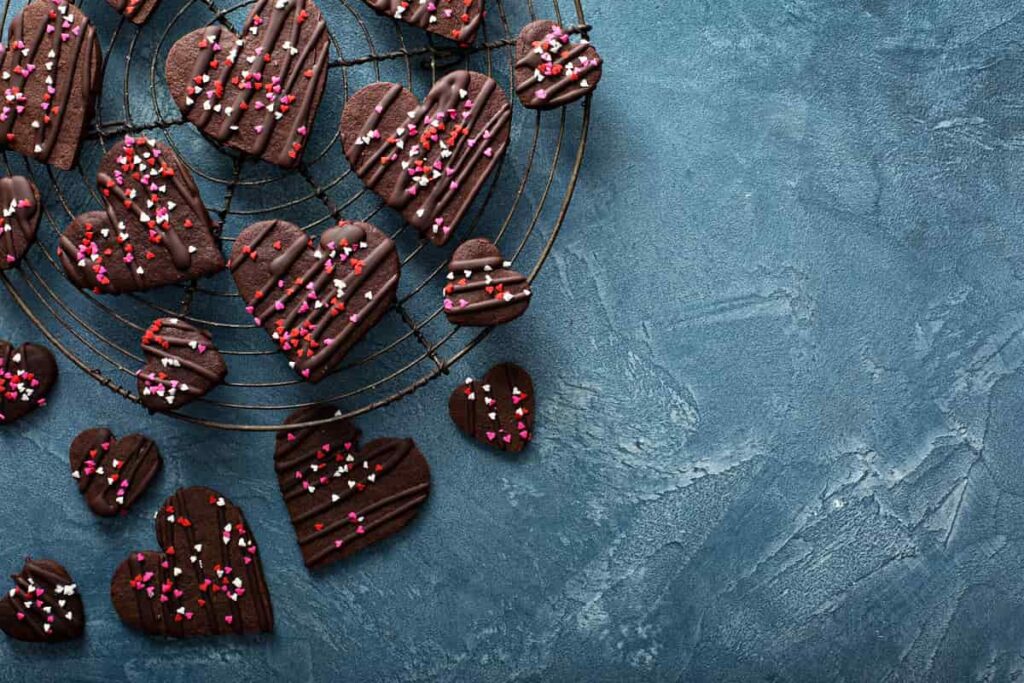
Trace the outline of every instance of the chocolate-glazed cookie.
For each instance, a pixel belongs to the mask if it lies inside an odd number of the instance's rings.
[[[455,251],[449,263],[448,283],[444,287],[444,309],[448,320],[454,324],[469,326],[483,326],[496,325],[511,321],[524,313],[529,305],[532,292],[526,276],[512,269],[512,262],[505,261],[497,247],[487,239],[477,238],[463,243]]]
[[[0,177],[0,270],[12,268],[18,264],[35,240],[41,211],[40,195],[38,190],[32,182],[22,176]]]
[[[255,539],[241,510],[216,491],[201,486],[179,490],[164,502],[156,514],[156,538],[160,551],[134,551],[117,568],[111,580],[111,599],[120,618],[127,625],[148,634],[179,638],[214,635],[247,634],[272,631],[274,622],[272,606]]]
[[[102,56],[95,29],[83,11],[66,0],[33,0],[11,21],[7,44],[0,47],[0,85],[3,89],[3,100],[0,104],[0,145],[64,170],[70,169],[76,164],[81,140],[93,113],[93,103],[101,88]]]
[[[512,110],[504,93],[491,78],[477,72],[457,71],[438,79],[422,103],[409,91],[398,84],[376,83],[361,89],[346,102],[341,122],[341,138],[346,157],[365,185],[379,195],[423,235],[438,245],[446,243],[507,148]]]
[[[288,509],[305,563],[310,568],[326,565],[342,559],[401,530],[416,516],[428,497],[430,489],[430,471],[427,461],[411,439],[381,438],[359,447],[360,430],[348,420],[336,421],[317,427],[295,428],[287,426],[327,419],[338,415],[340,411],[330,406],[318,405],[301,409],[288,417],[276,440],[274,461],[280,487]]]
[[[393,18],[463,44],[468,44],[473,42],[484,17],[484,0],[363,0],[379,14]]]
[[[27,558],[19,574],[10,576],[15,585],[0,602],[0,627],[9,637],[26,642],[55,643],[75,639],[83,634],[85,623],[84,607],[76,585],[65,568],[51,560],[34,560]]]
[[[125,511],[143,494],[161,467],[162,461],[159,451],[153,441],[140,434],[134,434],[118,439],[107,428],[91,428],[80,433],[71,444],[69,454],[72,475],[91,510],[100,516],[112,516]]]
[[[289,359],[289,365],[304,379],[316,383],[339,365],[347,353],[377,322],[395,301],[400,272],[400,263],[394,243],[381,231],[368,223],[344,222],[325,231],[316,243],[296,225],[283,221],[265,221],[248,226],[236,239],[229,264],[240,293],[256,323],[266,330]]]
[[[602,61],[595,48],[586,39],[572,45],[569,35],[556,22],[540,20],[528,24],[521,32],[517,41],[515,71],[516,91],[524,107],[545,110],[560,107],[589,94],[596,87],[602,76]]]
[[[514,452],[522,451],[533,437],[535,400],[533,384],[528,372],[516,365],[507,363],[493,367],[482,380],[467,378],[464,383],[453,391],[449,400],[450,417],[460,430],[481,442],[499,450]]]
[[[145,23],[149,16],[156,8],[160,0],[107,0],[108,4],[132,22],[139,25]]]
[[[321,12],[311,0],[257,0],[244,24],[240,37],[219,25],[198,29],[180,39],[172,46],[166,62],[166,76],[172,96],[179,109],[202,133],[217,142],[285,168],[295,167],[301,160],[324,88],[328,61],[329,39]]]
[[[46,405],[48,394],[58,378],[58,368],[53,354],[45,347],[36,344],[26,343],[17,348],[5,340],[0,340],[0,426],[11,424],[38,408]]]
[[[105,211],[89,212],[76,217],[61,236],[58,254],[66,275],[75,286],[98,293],[118,294],[149,289],[185,280],[212,275],[223,269],[224,259],[214,234],[215,228],[191,175],[169,147],[146,137],[127,136],[104,155],[97,174],[97,186],[106,205]]]
[[[227,373],[227,367],[221,355],[213,343],[211,333],[176,318],[163,318],[155,321],[144,333],[141,344],[147,360],[146,364],[137,374],[137,385],[142,404],[152,411],[163,412],[177,409],[203,396],[223,381]]]

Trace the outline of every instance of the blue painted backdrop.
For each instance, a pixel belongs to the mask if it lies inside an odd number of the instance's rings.
[[[567,224],[536,286],[537,298],[526,318],[494,334],[455,374],[511,357],[532,370],[540,399],[537,443],[521,458],[496,457],[457,435],[443,414],[450,381],[442,380],[361,422],[369,436],[412,433],[430,459],[437,485],[427,510],[409,532],[313,579],[302,566],[269,466],[270,438],[208,432],[159,418],[143,422],[169,457],[156,489],[127,518],[107,523],[89,515],[66,474],[66,446],[79,429],[98,420],[123,433],[140,426],[142,413],[95,385],[67,363],[51,407],[0,436],[0,565],[15,570],[24,554],[61,558],[81,584],[90,620],[85,641],[44,651],[0,639],[0,681],[67,679],[191,680],[200,675],[291,680],[823,680],[1007,680],[1024,674],[1024,372],[1024,243],[1020,181],[1024,162],[1024,13],[1015,0],[744,0],[629,3],[589,0],[583,4],[608,68],[593,105],[592,142]],[[174,487],[214,485],[244,507],[260,540],[279,625],[273,637],[183,643],[148,640],[122,627],[107,599],[109,573],[127,550],[152,544],[151,510]],[[39,338],[15,305],[0,303],[0,333],[13,339]],[[375,31],[387,21],[365,15]]]

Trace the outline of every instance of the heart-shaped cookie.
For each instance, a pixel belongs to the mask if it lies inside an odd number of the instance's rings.
[[[266,330],[289,359],[289,365],[306,380],[317,382],[338,365],[352,346],[364,336],[395,301],[400,272],[400,263],[394,243],[381,231],[368,223],[344,222],[325,231],[317,243],[294,224],[283,221],[264,221],[247,227],[235,241],[229,264],[239,291],[256,323]]]
[[[411,439],[381,438],[359,447],[360,430],[346,419],[316,427],[290,428],[286,426],[328,419],[341,413],[337,409],[323,404],[301,409],[287,418],[284,429],[278,433],[275,446],[275,468],[306,566],[313,568],[329,564],[349,556],[401,530],[416,516],[428,497],[430,488],[430,471],[427,461]]]
[[[14,151],[66,170],[76,165],[81,140],[93,113],[93,103],[101,88],[102,54],[94,27],[82,10],[66,0],[33,0],[15,17],[10,26],[7,45],[0,46],[0,76],[4,99],[0,104],[0,143]]]
[[[214,235],[214,227],[190,173],[167,146],[146,138],[128,136],[104,155],[97,176],[97,185],[106,204],[106,211],[92,211],[76,217],[61,236],[58,254],[67,276],[75,286],[99,293],[117,294],[149,289],[180,281],[211,275],[223,269],[224,260]]]
[[[491,78],[476,72],[456,71],[438,80],[421,104],[412,93],[398,84],[378,83],[363,88],[346,102],[340,128],[344,151],[350,163],[366,186],[382,197],[388,205],[401,212],[403,218],[436,244],[445,244],[507,148],[512,111],[504,92]]]
[[[41,213],[41,198],[38,190],[32,182],[22,176],[0,177],[0,271],[16,266],[34,242]]]
[[[69,454],[72,477],[77,481],[79,490],[94,513],[103,516],[113,516],[128,509],[145,491],[161,467],[162,461],[159,451],[153,441],[140,434],[134,434],[118,439],[107,428],[91,428],[80,433],[71,444]]]
[[[175,410],[206,394],[223,381],[227,373],[227,367],[208,332],[176,318],[162,318],[153,322],[143,335],[141,345],[147,361],[144,367],[137,372],[137,384],[141,402],[148,410],[159,412]]]
[[[501,324],[512,320],[523,314],[529,306],[531,294],[530,285],[525,276],[511,269],[511,262],[505,261],[497,247],[487,239],[477,238],[465,242],[456,249],[449,263],[448,283],[444,287],[444,309],[448,320],[454,324],[468,326],[485,326]]]
[[[258,0],[246,20],[239,38],[219,24],[196,30],[179,39],[171,48],[166,63],[166,77],[174,101],[186,117],[204,134],[217,142],[285,168],[295,167],[301,160],[324,88],[328,58],[329,39],[321,13],[312,0]]]
[[[516,365],[507,363],[494,366],[481,381],[469,378],[452,392],[449,401],[449,412],[452,420],[463,432],[492,447],[504,451],[521,452],[533,437],[535,399],[532,381],[527,371]]]
[[[36,344],[26,343],[16,348],[9,342],[0,339],[0,426],[10,424],[38,408],[46,405],[47,395],[58,378],[58,370],[54,355],[46,348]]]
[[[140,25],[146,22],[149,16],[157,7],[159,0],[107,0],[108,4],[135,24]]]
[[[591,93],[600,80],[602,73],[602,61],[595,48],[586,39],[572,45],[569,35],[556,22],[540,20],[524,26],[518,38],[516,48],[515,79],[516,91],[523,105],[528,108],[545,110],[560,107]]]
[[[156,514],[156,539],[161,551],[134,551],[117,568],[111,581],[111,599],[120,618],[127,625],[148,634],[176,637],[257,633],[273,631],[273,611],[254,537],[241,510],[216,491],[201,486],[179,490],[164,502]]]
[[[463,44],[468,44],[473,42],[484,17],[484,0],[364,0],[364,2],[379,14],[393,18]]]
[[[76,585],[65,568],[51,560],[34,560],[27,558],[20,573],[11,577],[15,585],[0,602],[0,628],[11,638],[28,642],[55,643],[75,639],[83,634],[85,623],[84,606]]]

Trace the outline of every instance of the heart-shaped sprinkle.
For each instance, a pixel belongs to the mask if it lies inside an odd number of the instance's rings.
[[[176,318],[163,318],[155,321],[145,332],[141,341],[142,348],[147,360],[145,366],[137,372],[137,385],[142,404],[152,411],[162,412],[177,409],[204,395],[222,382],[227,374],[227,367],[221,355],[213,344],[211,336],[208,332]],[[198,349],[200,344],[206,349],[202,353]]]
[[[468,378],[452,392],[449,401],[449,412],[452,420],[463,432],[492,447],[509,452],[521,452],[533,437],[534,410],[535,404],[533,384],[529,374],[517,365],[507,363],[494,366],[481,381]]]
[[[484,0],[417,0],[413,2],[406,0],[363,0],[379,14],[393,18],[463,44],[468,44],[473,42],[484,17]]]
[[[106,428],[91,428],[80,433],[71,444],[69,456],[72,475],[91,510],[100,516],[111,516],[124,512],[144,493],[162,465],[162,458],[154,442],[140,434],[134,434],[118,439]]]
[[[19,574],[12,576],[15,584],[0,602],[0,628],[10,637],[20,641],[53,643],[76,639],[83,634],[85,623],[84,607],[76,585],[65,568],[51,560],[34,560],[28,558]]]
[[[448,320],[456,325],[479,326],[497,325],[508,322],[522,315],[529,306],[531,294],[530,286],[525,276],[511,269],[496,246],[486,239],[478,238],[463,243],[455,250],[449,263],[449,272],[445,286],[443,307]]]
[[[545,110],[560,107],[587,95],[597,86],[602,74],[602,61],[595,48],[586,40],[571,44],[569,35],[556,23],[544,20],[531,22],[523,28],[517,41],[516,52],[515,77],[516,91],[523,105],[528,108]]]
[[[0,426],[11,424],[38,408],[46,405],[48,394],[58,377],[58,370],[54,356],[46,347],[30,343],[26,343],[16,348],[9,342],[0,339]]]

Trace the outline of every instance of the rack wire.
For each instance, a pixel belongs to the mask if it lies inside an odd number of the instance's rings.
[[[169,97],[163,67],[170,45],[187,32],[216,21],[234,31],[256,0],[191,0],[163,4],[142,28],[116,17],[102,0],[86,0],[81,3],[104,37],[104,88],[77,168],[64,173],[4,150],[2,172],[25,175],[38,185],[45,201],[38,242],[17,269],[0,273],[11,299],[69,361],[117,395],[138,404],[134,374],[144,363],[138,340],[153,318],[175,315],[210,330],[230,369],[226,383],[192,405],[166,415],[210,428],[249,431],[274,431],[294,409],[320,402],[336,403],[343,411],[336,419],[362,415],[402,399],[447,373],[492,332],[447,324],[440,301],[447,261],[454,246],[471,236],[488,236],[532,283],[550,254],[564,222],[578,179],[587,143],[591,105],[589,96],[579,105],[545,113],[521,109],[512,87],[515,43],[520,26],[537,18],[553,18],[571,31],[589,37],[581,0],[564,11],[558,0],[488,0],[488,16],[475,45],[464,49],[368,11],[360,0],[321,0],[331,42],[328,84],[303,162],[290,173],[210,143],[184,118]],[[169,144],[193,174],[228,251],[236,235],[250,223],[269,218],[287,219],[314,233],[344,218],[370,221],[389,232],[399,248],[403,271],[396,303],[335,373],[313,387],[294,376],[266,332],[252,323],[227,274],[147,292],[113,297],[77,290],[68,283],[55,253],[59,235],[75,215],[101,206],[94,175],[104,152],[123,135],[151,135]],[[442,74],[454,68],[473,68],[498,80],[515,108],[510,148],[448,246],[439,249],[422,238],[360,183],[342,153],[337,123],[346,97],[364,84],[381,80],[402,82],[420,96]],[[4,31],[23,1],[1,0]]]

